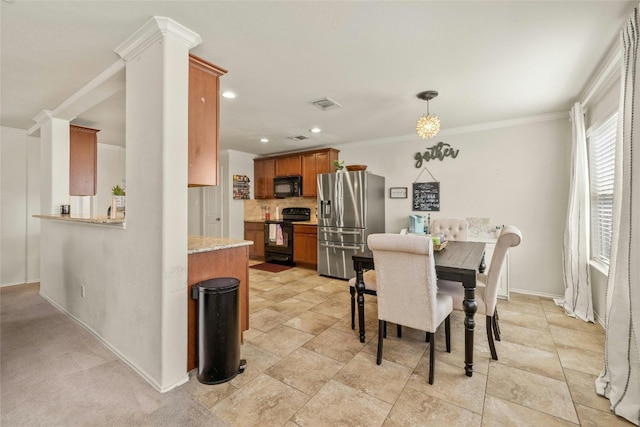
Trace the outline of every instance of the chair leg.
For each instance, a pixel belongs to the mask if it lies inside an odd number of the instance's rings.
[[[351,301],[351,326],[352,330],[355,329],[355,295],[356,291],[354,287],[350,287]]]
[[[493,338],[492,327],[492,316],[486,316],[486,324],[487,336],[490,349],[493,361],[494,360],[498,360],[498,358]]]
[[[383,331],[386,327],[386,321],[380,320],[379,321],[378,342],[377,356],[377,360],[376,361],[377,365],[380,365],[382,361],[383,343],[383,335],[384,335]]]
[[[451,352],[451,348],[450,329],[450,315],[446,317],[445,322],[445,332],[446,346],[446,350],[449,354]]]
[[[402,337],[402,326],[398,324],[397,327],[397,337],[400,338]]]
[[[433,385],[434,379],[435,357],[435,340],[434,338],[435,334],[433,333],[428,333],[429,335],[430,356],[429,367],[429,384]]]
[[[492,322],[494,334],[497,341],[501,341],[500,334],[500,330],[498,322],[499,318],[498,319],[498,314],[497,307],[494,311],[494,315],[492,317]]]
[[[387,323],[386,321],[382,321],[384,322],[383,327],[383,338],[386,338],[387,336]]]

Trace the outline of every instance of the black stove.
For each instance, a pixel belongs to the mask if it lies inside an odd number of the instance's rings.
[[[282,208],[282,215],[283,221],[288,221],[292,222],[301,221],[310,221],[310,208],[291,207],[289,208]]]
[[[268,262],[294,266],[293,255],[293,222],[310,221],[310,208],[291,207],[282,209],[282,220],[265,220],[265,261]]]

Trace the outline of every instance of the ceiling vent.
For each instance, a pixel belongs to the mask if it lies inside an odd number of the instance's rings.
[[[311,139],[310,138],[304,135],[297,135],[299,136],[294,136],[287,138],[296,141],[303,141],[309,139]]]
[[[325,97],[314,101],[310,101],[310,105],[311,104],[323,111],[339,108],[343,107],[335,101],[327,97]]]

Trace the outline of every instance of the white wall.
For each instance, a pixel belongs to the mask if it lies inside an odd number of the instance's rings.
[[[408,226],[408,216],[413,213],[426,214],[412,211],[411,199],[388,199],[389,187],[407,187],[410,195],[412,185],[422,170],[415,167],[414,155],[441,141],[460,151],[456,159],[448,157],[442,161],[434,160],[422,163],[440,183],[441,211],[431,213],[431,218],[490,217],[493,224],[510,224],[518,226],[524,235],[521,245],[510,252],[510,290],[550,296],[561,296],[564,289],[562,271],[562,245],[568,193],[571,133],[568,113],[554,116],[556,120],[534,121],[542,118],[531,118],[531,123],[481,130],[443,132],[433,140],[424,141],[417,137],[364,142],[339,146],[341,159],[347,164],[366,164],[370,172],[384,176],[386,180],[386,231],[395,232]],[[428,173],[424,172],[418,182],[433,181]]]
[[[33,214],[40,213],[39,174],[39,148],[38,139],[26,136],[26,131],[2,127],[0,137],[0,191],[1,197],[0,220],[1,225],[0,232],[1,247],[0,254],[0,285],[5,286],[39,281],[39,261],[40,255],[39,240],[40,224],[38,219],[31,218]]]
[[[107,210],[111,204],[112,193],[111,189],[116,185],[125,188],[125,183],[126,147],[98,143],[97,164],[97,190],[96,197],[97,215],[107,215]]]
[[[126,66],[126,160],[127,200],[126,229],[44,220],[41,225],[41,294],[76,318],[94,332],[145,378],[159,390],[167,390],[187,380],[187,244],[188,48],[185,44],[188,30],[184,29],[180,38],[167,36],[155,39],[152,31],[138,33],[150,38],[148,43],[141,43],[140,49],[122,49],[127,54],[133,54]],[[85,286],[85,297],[81,296],[80,287]]]
[[[245,175],[249,177],[251,187],[255,186],[254,177],[253,159],[258,155],[232,150],[223,150],[221,153],[221,164],[225,173],[226,179],[224,185],[224,199],[223,215],[225,218],[223,236],[234,239],[244,239],[244,200],[233,200],[233,175]]]

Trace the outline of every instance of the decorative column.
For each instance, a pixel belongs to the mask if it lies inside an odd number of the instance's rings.
[[[187,313],[188,173],[188,116],[189,50],[202,42],[199,35],[166,17],[153,17],[114,51],[126,61],[126,191],[127,197],[126,220],[132,243],[144,254],[146,272],[143,285],[132,291],[132,297],[142,305],[153,304],[147,307],[149,318],[158,320],[153,332],[153,344],[145,352],[156,346],[153,363],[146,368],[162,390],[167,390],[187,380]]]
[[[40,141],[41,146],[40,155],[41,162],[40,173],[41,213],[60,214],[60,205],[70,203],[69,190],[69,145],[70,129],[68,120],[53,117],[50,111],[44,110],[33,119],[38,123],[41,132]]]

